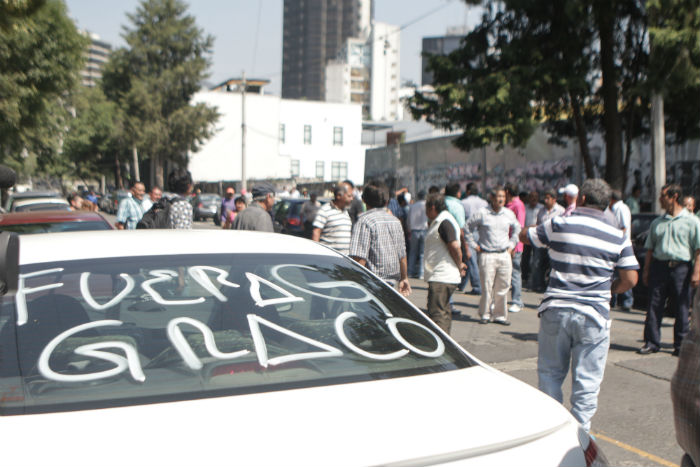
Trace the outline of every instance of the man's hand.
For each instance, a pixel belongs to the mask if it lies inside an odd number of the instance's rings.
[[[508,254],[512,257],[514,257],[514,255],[515,249],[511,247],[507,249]]]
[[[698,288],[699,285],[700,287],[700,269],[699,271],[696,267],[691,277],[691,287],[694,288]]]
[[[407,278],[405,279],[401,279],[398,284],[399,288],[399,292],[404,296],[406,296],[410,295],[412,291],[408,280]]]
[[[480,246],[478,244],[475,249],[476,252],[478,253],[482,253],[482,250]]]
[[[465,276],[468,268],[467,264],[466,264],[462,262],[460,265],[459,270],[460,268],[460,274],[463,278]]]

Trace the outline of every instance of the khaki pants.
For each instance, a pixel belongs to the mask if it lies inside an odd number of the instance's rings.
[[[451,327],[451,311],[449,301],[452,294],[456,289],[458,284],[450,284],[438,282],[428,282],[427,314],[439,327],[449,334]]]
[[[507,320],[507,303],[508,293],[511,284],[512,264],[512,259],[508,251],[500,253],[480,253],[478,259],[479,271],[482,288],[481,298],[479,308],[479,314],[482,319],[488,319]],[[493,310],[491,307],[493,303]]]

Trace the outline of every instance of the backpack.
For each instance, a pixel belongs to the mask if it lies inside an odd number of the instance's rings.
[[[165,198],[162,198],[153,204],[149,210],[145,213],[137,224],[136,229],[169,229],[169,214],[172,201]]]

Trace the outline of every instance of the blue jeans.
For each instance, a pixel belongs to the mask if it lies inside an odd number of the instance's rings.
[[[512,263],[511,288],[512,299],[511,302],[522,307],[523,305],[521,294],[522,294],[522,279],[521,268],[522,252],[517,252],[513,254]]]
[[[408,273],[409,277],[420,278],[424,276],[424,263],[423,265],[426,230],[411,230],[409,249],[408,266]]]
[[[571,413],[581,424],[586,431],[590,431],[591,419],[597,410],[598,396],[604,372],[610,340],[610,330],[602,328],[595,320],[571,308],[549,308],[541,314],[538,338],[538,388],[561,403],[563,398],[561,386],[571,366],[572,374]]]
[[[478,256],[477,251],[470,247],[471,256],[467,263],[468,267],[467,272],[460,286],[463,288],[466,287],[467,282],[471,282],[472,292],[476,294],[481,294],[481,288],[478,264]]]

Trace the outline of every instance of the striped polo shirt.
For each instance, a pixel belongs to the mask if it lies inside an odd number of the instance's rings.
[[[313,228],[321,228],[320,243],[328,246],[343,254],[349,254],[349,249],[351,236],[352,224],[347,210],[340,210],[331,202],[323,205],[319,210],[313,222]]]
[[[540,248],[548,247],[552,270],[548,286],[539,309],[540,314],[549,308],[560,307],[572,308],[593,318],[603,327],[609,327],[609,306],[614,269],[640,269],[630,241],[614,224],[614,218],[602,211],[590,208],[579,207],[568,217],[557,216],[534,228],[528,229],[528,237],[533,245]]]

